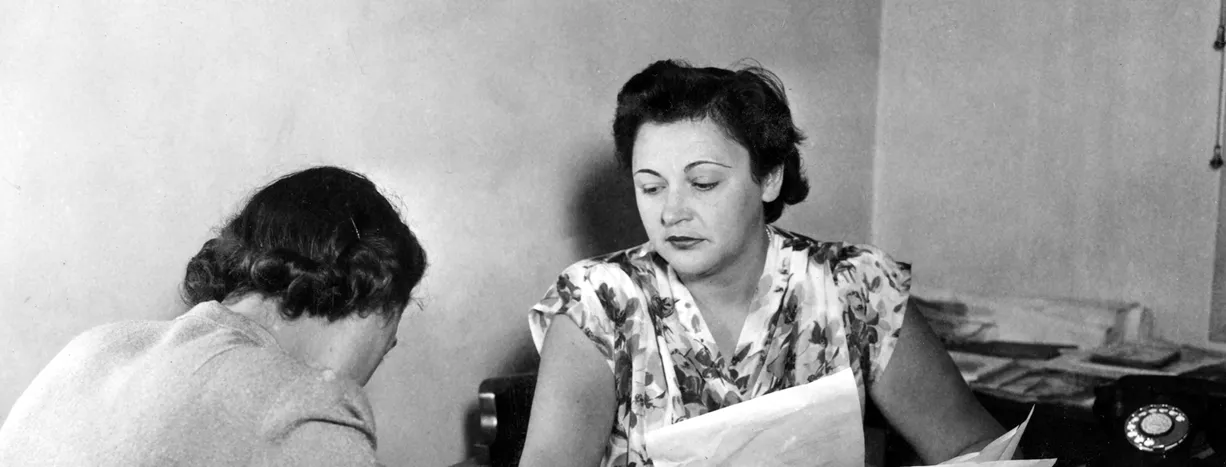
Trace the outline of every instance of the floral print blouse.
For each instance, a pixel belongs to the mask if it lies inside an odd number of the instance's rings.
[[[882,373],[893,351],[906,310],[910,286],[910,268],[871,246],[816,241],[801,235],[770,227],[774,233],[752,310],[747,317],[732,356],[721,354],[690,294],[667,263],[648,244],[576,263],[565,270],[530,314],[530,328],[538,351],[543,347],[545,333],[553,319],[562,314],[575,322],[600,350],[614,376],[617,411],[601,465],[635,467],[652,466],[644,434],[655,429],[776,391],[798,386],[849,367],[853,369],[863,410],[866,388]]]

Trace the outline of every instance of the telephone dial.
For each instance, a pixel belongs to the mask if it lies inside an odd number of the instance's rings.
[[[1094,412],[1108,437],[1107,448],[1098,465],[1126,467],[1207,466],[1226,466],[1226,384],[1204,379],[1170,376],[1130,375],[1095,390]]]

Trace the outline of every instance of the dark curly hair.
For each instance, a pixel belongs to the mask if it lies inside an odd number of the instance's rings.
[[[766,223],[774,222],[780,217],[786,205],[796,204],[807,197],[809,186],[802,170],[798,146],[804,139],[802,132],[794,125],[782,83],[773,73],[759,66],[749,66],[735,71],[714,67],[698,68],[679,60],[664,60],[653,63],[627,81],[618,94],[613,133],[618,160],[624,168],[630,168],[633,160],[633,148],[639,128],[646,123],[666,124],[684,120],[710,119],[722,128],[727,135],[748,150],[751,160],[751,171],[756,182],[778,168],[784,169],[780,194],[773,202],[763,203]]]
[[[241,211],[221,228],[218,237],[208,240],[187,265],[182,294],[189,306],[254,292],[281,300],[281,314],[289,320],[305,315],[336,320],[357,312],[361,317],[373,312],[389,317],[401,312],[412,299],[411,294],[427,268],[426,254],[411,230],[401,219],[399,213],[370,180],[359,174],[337,167],[314,167],[284,176],[256,192]]]

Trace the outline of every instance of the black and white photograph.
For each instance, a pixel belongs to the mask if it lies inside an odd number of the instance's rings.
[[[1163,2],[1135,0],[709,0],[217,0],[0,0],[0,466],[707,467],[1226,467],[1226,0]]]

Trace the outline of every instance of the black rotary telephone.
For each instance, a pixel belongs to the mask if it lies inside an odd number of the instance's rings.
[[[1131,375],[1095,390],[1094,412],[1108,437],[1108,446],[1099,465],[1124,467],[1145,466],[1226,466],[1226,385],[1220,382],[1194,378],[1169,376]]]

